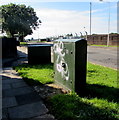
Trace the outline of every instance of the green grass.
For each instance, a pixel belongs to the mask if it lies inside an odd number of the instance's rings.
[[[109,87],[113,87],[117,88],[118,87],[117,84],[117,71],[110,68],[104,67],[99,65],[95,65],[90,63],[88,63],[88,67],[87,70],[88,68],[87,77],[87,83],[92,84],[104,85]]]
[[[93,44],[89,46],[94,46],[105,47],[119,47],[119,46],[115,46],[111,45],[107,46],[108,45],[97,45]]]
[[[87,84],[85,89],[84,94],[80,94],[78,95],[75,93],[62,94],[58,94],[53,96],[47,100],[47,104],[51,114],[55,116],[57,120],[119,120],[119,97],[118,92],[119,94],[119,89],[117,85],[117,71],[110,68],[108,68],[98,65],[96,65],[89,63],[87,65]],[[53,82],[53,68],[52,64],[48,65],[25,65],[19,66],[15,68],[19,73],[22,76],[26,78],[32,79],[36,81],[38,81],[44,84],[49,82]]]
[[[24,78],[28,80],[34,80],[34,81],[42,83],[42,84],[51,83],[54,81],[53,76],[53,66],[50,64],[46,65],[24,65],[16,66],[15,68],[18,73]]]
[[[85,97],[81,97],[79,96],[74,93],[69,93],[71,94],[64,94],[66,95],[60,94],[62,95],[56,95],[52,97],[49,101],[49,103],[52,107],[50,109],[52,114],[54,114],[58,120],[117,120],[119,119],[118,112],[119,112],[118,108],[118,104],[113,102],[109,102],[106,100],[102,98],[103,99],[95,98],[89,99]]]
[[[27,45],[27,42],[20,42],[20,45]]]
[[[119,118],[119,95],[118,96],[119,90],[117,84],[117,71],[112,69],[101,66],[88,63],[87,80],[87,86],[86,86],[84,94],[82,94],[76,95],[75,93],[65,94],[61,94],[51,97],[48,103],[51,107],[50,106],[51,113],[55,115],[58,120],[118,120]]]

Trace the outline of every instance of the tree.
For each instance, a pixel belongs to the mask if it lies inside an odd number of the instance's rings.
[[[33,8],[29,6],[27,8],[25,5],[21,5],[11,4],[13,3],[6,5],[2,5],[0,8],[2,12],[2,30],[4,33],[5,31],[7,35],[11,37],[15,37],[15,33],[16,34],[20,37],[18,38],[24,39],[22,38],[33,33],[33,31],[31,30],[38,28],[38,27],[41,22],[37,16],[36,15],[36,11],[35,13]]]

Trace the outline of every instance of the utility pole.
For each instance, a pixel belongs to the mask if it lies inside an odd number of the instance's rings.
[[[107,42],[107,46],[109,46],[110,37],[109,39],[110,35],[110,2],[108,2],[109,6],[109,10],[108,17],[108,31]]]
[[[91,35],[91,30],[92,24],[91,26],[92,22],[92,3],[90,1],[90,37]]]
[[[109,4],[108,9],[108,28],[107,33],[108,31],[107,40],[107,48],[109,46],[110,36],[110,2],[108,2],[108,6]],[[104,1],[102,0],[98,0],[102,2]]]

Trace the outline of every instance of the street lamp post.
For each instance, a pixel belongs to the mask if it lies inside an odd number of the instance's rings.
[[[108,15],[109,13],[108,20],[108,31],[107,42],[107,46],[109,46],[109,42],[110,38],[109,40],[110,34],[109,36],[110,32],[109,34],[110,30],[110,2],[108,2],[109,4],[109,11]]]
[[[109,6],[108,11],[108,29],[107,42],[107,48],[109,46],[110,36],[110,2],[108,2]],[[98,0],[102,2],[104,0]]]
[[[91,26],[92,18],[91,20],[92,14],[92,3],[90,1],[90,37],[91,35]]]

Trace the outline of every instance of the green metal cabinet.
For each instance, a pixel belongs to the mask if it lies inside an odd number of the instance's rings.
[[[31,64],[44,64],[51,63],[51,45],[49,44],[37,44],[35,45],[29,45],[28,48],[28,63]]]
[[[85,87],[86,83],[86,72],[87,54],[87,41],[84,39],[62,39],[54,41],[54,69],[55,73],[54,77],[56,82],[64,87],[73,91],[77,92],[77,93]]]

